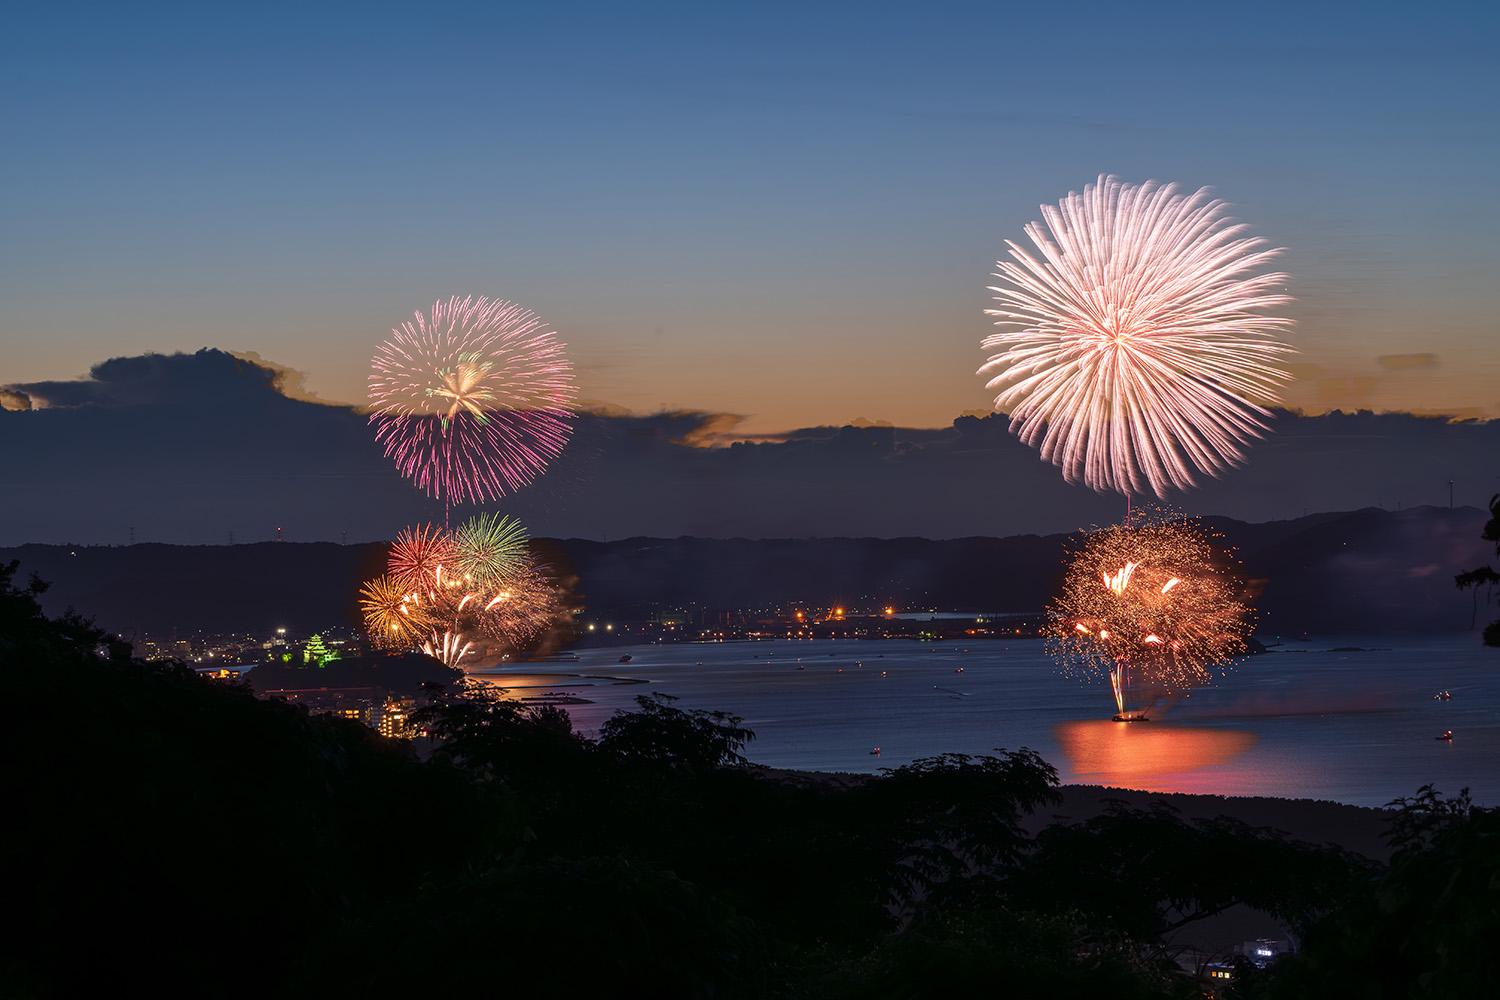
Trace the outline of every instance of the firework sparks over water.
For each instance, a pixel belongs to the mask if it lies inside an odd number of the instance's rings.
[[[1137,716],[1158,696],[1183,692],[1209,682],[1214,670],[1226,667],[1244,650],[1252,623],[1228,554],[1216,548],[1205,531],[1189,521],[1137,518],[1126,524],[1100,529],[1088,534],[1068,564],[1062,589],[1047,608],[1048,651],[1068,670],[1110,679],[1119,717]]]
[[[421,642],[422,651],[455,669],[474,648],[472,636],[480,627],[480,607],[484,599],[480,594],[467,587],[454,575],[444,573],[444,568],[439,566],[425,587],[416,593],[415,599],[423,604],[430,623],[428,633]]]
[[[562,589],[529,553],[525,529],[513,519],[492,515],[475,517],[452,534],[427,524],[401,531],[388,554],[387,574],[366,583],[360,591],[360,602],[369,639],[374,647],[391,650],[418,649],[454,668],[497,646],[508,653],[533,642],[564,616]]]
[[[1104,177],[1041,211],[1045,222],[1025,226],[1036,253],[1008,240],[1010,260],[997,261],[996,308],[986,310],[1002,331],[983,340],[992,357],[980,370],[1018,437],[1061,468],[1067,481],[1127,494],[1190,488],[1196,472],[1214,475],[1242,460],[1245,446],[1263,433],[1280,388],[1291,376],[1280,364],[1293,350],[1278,339],[1291,321],[1266,313],[1292,301],[1280,291],[1288,275],[1262,270],[1279,252],[1226,217],[1227,205],[1202,189],[1184,196],[1172,185],[1126,184],[1112,177]]]
[[[481,503],[498,499],[536,480],[564,447],[570,435],[575,385],[563,344],[535,313],[511,302],[478,297],[435,302],[429,314],[415,313],[413,319],[394,329],[373,357],[368,393],[374,408],[369,419],[387,456],[424,492],[447,503]]]

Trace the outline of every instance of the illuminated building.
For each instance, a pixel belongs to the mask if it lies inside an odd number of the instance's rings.
[[[338,653],[327,647],[320,634],[314,634],[305,645],[303,651],[303,659],[305,664],[313,664],[323,668],[329,662],[338,658]]]
[[[407,738],[413,735],[409,730],[409,719],[415,703],[411,699],[391,697],[387,699],[378,712],[378,722],[375,728],[383,736],[390,738]]]
[[[1234,980],[1234,973],[1232,964],[1225,962],[1213,962],[1205,966],[1203,972],[1203,978],[1207,980],[1210,987],[1219,990]]]

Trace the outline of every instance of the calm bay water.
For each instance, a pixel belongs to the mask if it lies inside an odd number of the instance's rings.
[[[566,692],[589,702],[567,706],[578,728],[588,731],[645,692],[677,695],[681,707],[726,710],[742,716],[758,736],[747,752],[755,762],[782,768],[868,772],[943,752],[986,753],[997,747],[1033,747],[1058,768],[1063,781],[1162,791],[1313,798],[1376,806],[1431,782],[1447,793],[1468,785],[1479,803],[1500,804],[1500,650],[1483,648],[1472,633],[1440,638],[1341,637],[1285,645],[1266,655],[1248,658],[1209,687],[1154,713],[1150,724],[1113,724],[1109,688],[1060,675],[1034,640],[951,643],[834,640],[655,645],[582,651],[575,662],[523,666],[483,676],[521,696]],[[1433,738],[1448,728],[1456,735],[1450,744]],[[1450,702],[1431,697],[1443,688],[1454,694]]]

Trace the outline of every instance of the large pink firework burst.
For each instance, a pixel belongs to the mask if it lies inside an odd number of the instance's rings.
[[[1189,488],[1196,472],[1214,475],[1243,459],[1243,447],[1264,432],[1280,386],[1291,377],[1279,364],[1293,350],[1276,338],[1291,322],[1265,312],[1291,302],[1280,290],[1288,276],[1262,269],[1279,252],[1226,217],[1227,205],[1202,189],[1184,196],[1172,185],[1130,184],[1104,177],[1041,211],[1045,222],[1024,227],[1038,255],[1008,240],[1010,260],[997,262],[996,308],[987,311],[1003,330],[985,339],[983,347],[994,352],[979,374],[989,375],[997,409],[1009,414],[1014,433],[1062,469],[1066,480],[1126,494]]]
[[[562,450],[570,436],[575,385],[564,345],[536,314],[514,303],[482,297],[453,298],[435,303],[427,316],[420,312],[395,329],[374,355],[368,393],[374,408],[369,419],[387,456],[422,490],[445,503],[482,503],[499,499],[533,482]]]

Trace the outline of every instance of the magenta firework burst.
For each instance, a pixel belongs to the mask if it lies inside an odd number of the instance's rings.
[[[1188,196],[1153,182],[1136,185],[1101,176],[1097,183],[1041,209],[1045,222],[1025,226],[1035,252],[1007,240],[1011,260],[997,262],[996,307],[987,311],[1002,330],[983,341],[992,354],[979,373],[989,376],[997,410],[1009,413],[1012,431],[1062,469],[1065,479],[1127,494],[1189,488],[1197,471],[1212,475],[1242,460],[1244,446],[1264,431],[1280,385],[1291,377],[1279,362],[1292,350],[1277,337],[1291,322],[1267,312],[1292,301],[1281,289],[1288,276],[1263,269],[1279,252],[1226,217],[1227,206],[1202,189]]]
[[[480,297],[453,298],[434,303],[429,314],[420,313],[391,331],[391,337],[376,350],[369,379],[370,421],[387,456],[422,490],[447,504],[494,501],[527,485],[543,473],[569,440],[576,391],[564,344],[535,313],[511,302]]]

